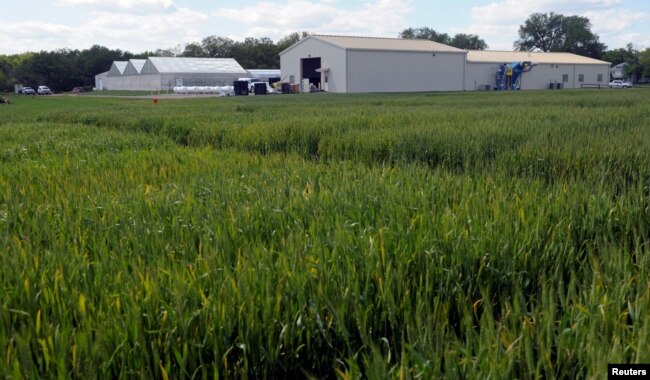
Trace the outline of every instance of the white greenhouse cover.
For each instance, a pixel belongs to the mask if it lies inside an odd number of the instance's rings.
[[[131,59],[128,63],[128,64],[124,70],[123,75],[127,76],[138,75],[141,73],[143,67],[146,62],[146,59]]]
[[[123,75],[128,63],[128,61],[114,61],[109,71],[109,76],[119,76]]]
[[[149,60],[159,73],[208,73],[217,74],[228,73],[247,74],[246,70],[243,69],[235,59],[229,58],[195,58],[173,57],[150,57]]]
[[[281,70],[277,69],[249,69],[248,71],[252,77],[256,78],[260,78],[277,77],[281,76]]]

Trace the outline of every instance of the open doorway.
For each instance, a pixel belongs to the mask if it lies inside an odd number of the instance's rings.
[[[310,84],[313,84],[317,88],[321,89],[321,73],[316,70],[321,68],[321,57],[315,58],[303,58],[301,61],[302,79],[309,79]]]

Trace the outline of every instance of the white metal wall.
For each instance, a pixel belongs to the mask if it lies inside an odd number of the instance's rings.
[[[177,85],[178,81],[181,80],[183,86],[232,86],[234,81],[241,77],[247,77],[248,75],[240,73],[169,73],[161,74],[161,81],[160,85],[162,90],[170,90]]]
[[[358,93],[369,92],[407,92],[430,91],[462,91],[464,87],[463,79],[466,57],[465,53],[397,52],[371,51],[359,51],[349,51],[348,64],[349,73],[348,80],[348,92]]]
[[[133,75],[117,77],[107,77],[106,83],[105,87],[109,90],[147,91],[172,90],[177,84],[178,79],[182,80],[182,85],[187,86],[223,86],[227,85],[232,86],[234,81],[238,79],[241,74],[193,74],[189,74],[139,75]]]
[[[329,67],[328,80],[328,92],[341,93],[347,92],[347,72],[345,50],[321,41],[313,39],[306,39],[281,55],[281,81],[286,82],[299,83],[301,78],[301,63],[303,58],[321,58],[321,67]],[[290,80],[293,76],[293,82]]]
[[[550,83],[563,83],[565,89],[580,88],[584,85],[596,85],[607,86],[609,79],[609,65],[538,64],[529,72],[523,74],[521,85],[522,90],[549,89]],[[474,63],[468,62],[466,71],[465,82],[465,90],[470,91],[476,90],[482,85],[490,85],[492,89],[496,86],[496,73],[499,65],[495,63]],[[583,74],[583,82],[580,82],[580,75]],[[601,74],[601,81],[598,80]],[[566,75],[566,83],[564,80]]]
[[[133,76],[111,77],[107,77],[106,88],[110,90],[146,91],[156,91],[161,90],[161,75],[131,75]]]
[[[100,91],[108,89],[106,88],[108,80],[108,72],[100,74],[99,74],[95,76],[95,87],[96,91]]]

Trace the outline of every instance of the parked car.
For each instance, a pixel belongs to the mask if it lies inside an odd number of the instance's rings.
[[[51,95],[51,90],[46,86],[39,86],[37,90],[37,93],[40,95]]]
[[[614,80],[609,83],[609,87],[612,88],[630,88],[633,86],[631,82],[620,80]]]
[[[266,83],[267,91],[267,93],[273,93],[274,91],[272,87],[267,83],[263,80],[258,78],[238,78],[239,81],[244,81],[248,82],[248,86],[249,90],[250,93],[254,93],[255,83]]]
[[[30,87],[23,87],[21,90],[22,94],[27,95],[35,95],[36,93],[34,89]]]

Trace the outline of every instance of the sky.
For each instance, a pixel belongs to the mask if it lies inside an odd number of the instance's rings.
[[[520,25],[534,12],[550,12],[588,17],[592,23],[592,29],[610,49],[625,47],[630,41],[638,49],[650,48],[650,0],[472,0],[468,1],[408,0],[241,0],[235,1],[203,0],[3,0],[0,9],[0,54],[14,54],[30,51],[68,49],[85,49],[95,45],[137,53],[149,50],[176,48],[181,50],[188,43],[201,41],[204,37],[213,35],[227,37],[240,41],[247,37],[268,37],[276,41],[293,32],[302,31],[318,34],[394,37],[408,27],[428,27],[447,34],[466,33],[476,34],[484,39],[492,50],[511,50]]]

